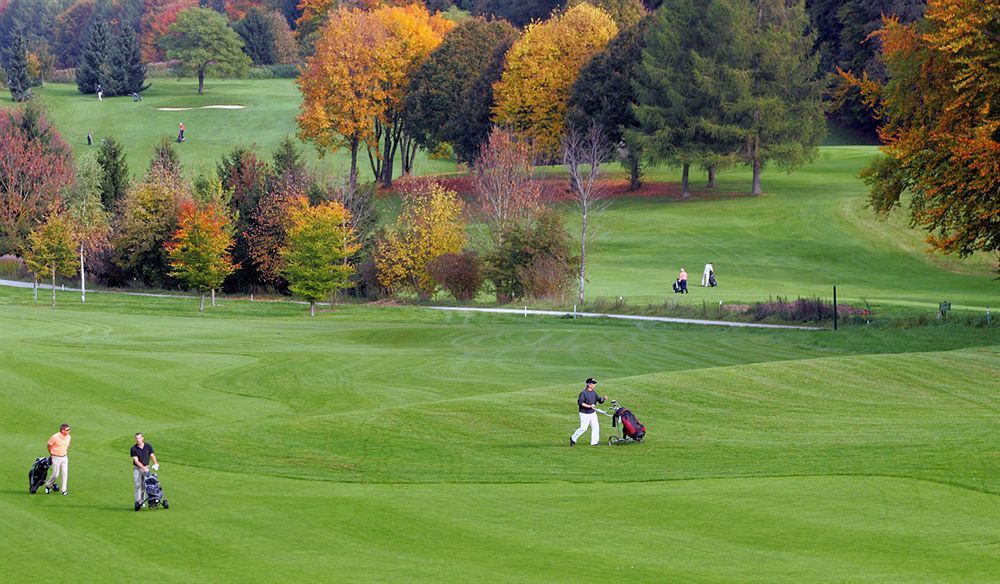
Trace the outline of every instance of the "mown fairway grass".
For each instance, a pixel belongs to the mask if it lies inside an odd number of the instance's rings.
[[[200,316],[193,301],[91,294],[86,305],[61,292],[57,311],[32,304],[29,290],[0,289],[0,564],[4,581],[21,581],[57,543],[63,580],[97,582],[153,581],[616,582],[995,582],[1000,565],[1000,479],[998,475],[1000,338],[996,330],[943,325],[911,329],[853,328],[823,332],[738,330],[583,320],[454,314],[403,308],[348,306],[308,319],[304,306],[228,301]],[[576,424],[574,398],[587,374],[600,378],[599,389],[633,407],[651,432],[642,446],[569,448],[565,441]],[[69,497],[28,495],[25,474],[49,435],[64,420],[74,426]],[[171,510],[132,512],[128,448],[137,430],[156,446]]]
[[[197,81],[189,78],[155,78],[140,103],[127,96],[107,98],[98,103],[95,96],[79,94],[75,84],[51,83],[35,90],[48,111],[57,128],[78,156],[89,149],[96,150],[102,138],[112,135],[124,145],[133,176],[141,176],[148,167],[154,147],[163,137],[173,141],[177,136],[179,123],[184,122],[187,140],[181,144],[173,143],[186,173],[191,177],[214,171],[219,160],[237,146],[256,146],[260,156],[269,161],[274,148],[288,135],[295,139],[298,129],[296,123],[301,97],[293,79],[258,80],[206,79],[205,95],[197,95]],[[329,154],[321,161],[312,145],[303,148],[303,152],[321,174],[333,177],[346,173],[349,167],[349,153],[340,152]],[[416,171],[423,174],[452,170],[455,164],[429,160],[420,153],[415,163]],[[359,173],[363,178],[371,175],[363,150],[359,159]],[[244,109],[204,109],[209,105],[243,105]],[[88,131],[93,133],[95,145],[88,148],[86,138]],[[194,108],[186,111],[158,111],[162,108]]]

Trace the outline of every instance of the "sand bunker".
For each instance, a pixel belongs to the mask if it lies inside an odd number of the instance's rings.
[[[195,109],[244,109],[245,106],[241,105],[206,105],[198,108],[186,107],[161,107],[157,109],[160,111],[185,111]]]

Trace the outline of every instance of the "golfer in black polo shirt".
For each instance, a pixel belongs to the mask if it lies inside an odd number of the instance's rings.
[[[570,446],[575,446],[577,440],[586,430],[589,426],[592,428],[591,445],[597,445],[600,440],[600,435],[598,418],[596,410],[596,404],[603,403],[607,400],[607,396],[598,396],[594,389],[596,385],[596,380],[589,377],[586,381],[586,387],[578,396],[578,406],[580,421],[580,426],[570,439]]]
[[[152,445],[144,442],[144,437],[142,433],[135,433],[136,444],[130,448],[130,454],[133,464],[133,475],[135,487],[135,511],[139,511],[145,498],[145,485],[144,480],[145,476],[150,470],[150,465],[154,471],[159,468],[154,450]]]

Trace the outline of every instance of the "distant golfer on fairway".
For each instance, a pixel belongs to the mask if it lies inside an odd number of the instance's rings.
[[[135,489],[135,502],[134,507],[135,511],[139,511],[145,498],[145,475],[150,471],[150,462],[152,462],[152,469],[157,471],[159,467],[152,444],[144,443],[144,437],[142,433],[135,433],[136,443],[130,448],[130,454],[133,464],[133,474]]]
[[[45,487],[45,493],[49,493],[53,491],[57,491],[64,495],[68,495],[67,487],[68,477],[68,450],[70,446],[71,440],[70,432],[71,428],[68,424],[62,424],[59,431],[50,437],[47,443],[47,447],[50,454],[52,473],[50,478]],[[61,477],[61,489],[55,489],[56,479]]]
[[[572,436],[569,442],[570,446],[575,446],[577,440],[586,430],[590,426],[592,430],[591,441],[591,445],[597,445],[600,440],[600,434],[598,416],[596,410],[596,404],[603,403],[607,400],[607,396],[598,396],[594,389],[597,383],[595,379],[589,377],[586,381],[586,387],[579,395],[577,400],[579,412],[580,426]]]

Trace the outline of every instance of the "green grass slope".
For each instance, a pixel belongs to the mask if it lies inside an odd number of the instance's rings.
[[[906,227],[904,209],[885,222],[877,221],[865,206],[866,192],[856,174],[876,151],[871,147],[826,147],[815,162],[790,174],[768,168],[763,177],[764,194],[757,197],[741,196],[749,190],[750,174],[738,168],[721,174],[716,192],[697,190],[688,201],[669,198],[629,198],[616,200],[593,223],[595,238],[588,251],[588,297],[623,297],[634,304],[672,300],[709,304],[751,302],[776,296],[791,298],[817,296],[829,299],[836,284],[839,297],[856,302],[866,299],[877,305],[918,306],[931,311],[943,300],[978,311],[999,305],[995,255],[961,259],[927,254],[922,233]],[[671,284],[682,266],[688,270],[690,295],[682,298],[671,293]],[[701,288],[699,284],[704,264],[713,262],[719,282],[719,288]],[[648,172],[650,181],[678,181],[670,169],[653,169]]]
[[[0,564],[4,581],[30,572],[58,540],[63,577],[71,581],[113,582],[134,580],[137,548],[147,550],[140,574],[157,582],[299,580],[400,582],[612,582],[621,580],[707,582],[992,582],[1000,569],[1000,483],[998,479],[1000,339],[996,330],[943,326],[909,329],[849,328],[834,332],[739,330],[586,320],[459,314],[381,307],[346,307],[309,319],[301,305],[231,302],[198,316],[193,300],[91,295],[83,306],[64,292],[55,311],[32,304],[29,290],[0,289]],[[650,431],[643,446],[569,448],[565,441],[576,425],[575,396],[587,374],[600,378],[599,389],[633,407]],[[25,474],[50,433],[64,420],[74,425],[69,497],[28,495]],[[138,430],[157,448],[170,511],[133,513],[127,448]]]
[[[57,128],[78,155],[88,150],[86,139],[88,131],[93,133],[96,149],[102,137],[113,136],[124,145],[132,174],[139,177],[148,166],[154,147],[164,137],[172,141],[177,137],[179,123],[185,123],[186,141],[180,145],[173,141],[186,173],[191,176],[214,171],[219,159],[237,146],[257,146],[259,154],[268,159],[275,148],[287,135],[295,138],[298,129],[296,123],[301,97],[293,79],[256,80],[224,79],[207,79],[205,94],[197,96],[197,81],[192,79],[156,78],[139,103],[127,96],[106,98],[99,103],[93,95],[81,95],[74,84],[48,84],[36,90]],[[328,153],[321,161],[312,145],[303,150],[317,170],[330,176],[345,175],[349,168],[349,152]],[[454,170],[454,163],[428,160],[421,152],[415,162],[415,170],[419,175]],[[359,159],[359,172],[363,179],[371,174],[363,150]],[[212,105],[243,105],[244,109],[207,109]],[[193,108],[185,111],[162,111],[158,108]]]

